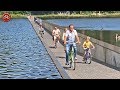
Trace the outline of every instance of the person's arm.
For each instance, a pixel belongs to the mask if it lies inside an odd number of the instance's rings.
[[[65,34],[64,39],[64,45],[66,45],[66,38],[67,38]]]
[[[65,33],[63,33],[62,38],[63,42],[64,41]]]
[[[82,46],[84,49],[85,47],[84,48],[85,45],[85,41]]]
[[[68,37],[67,31],[64,36],[64,45],[66,45],[67,35]]]
[[[77,34],[76,39],[77,37],[77,43],[80,43],[80,40]]]
[[[80,39],[79,39],[77,31],[76,32],[76,36],[75,34],[77,41],[76,43],[80,43]]]
[[[54,29],[52,32],[52,35],[54,35]]]
[[[91,43],[92,48],[94,49],[96,47]]]
[[[61,34],[60,29],[58,33],[60,35]]]

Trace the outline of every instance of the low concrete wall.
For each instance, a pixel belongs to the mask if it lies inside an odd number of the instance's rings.
[[[102,41],[92,38],[91,39],[91,43],[92,41],[95,46],[95,48],[96,49],[92,50],[92,54],[94,60],[95,59],[97,60],[105,63],[115,67],[120,68],[120,47],[112,45]],[[62,38],[62,34],[64,30],[64,28],[54,24],[52,24],[46,21],[43,21],[43,27],[47,29],[48,30],[50,34],[52,34],[52,30],[53,30],[55,26],[59,28],[61,32],[61,36]],[[83,42],[85,39],[86,35],[80,34],[80,33],[78,34],[80,38],[81,45],[77,45],[78,53],[82,53],[83,55],[84,51],[82,47]]]

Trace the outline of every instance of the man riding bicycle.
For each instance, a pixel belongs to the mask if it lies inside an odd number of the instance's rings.
[[[69,65],[69,59],[68,61],[69,57],[68,59],[69,56],[70,46],[73,45],[74,51],[74,56],[76,60],[77,58],[76,57],[77,53],[77,49],[76,44],[77,43],[81,43],[80,42],[77,32],[74,28],[74,25],[72,24],[69,25],[69,30],[66,31],[66,34],[64,38],[64,44],[66,47],[66,65]],[[77,42],[75,43],[75,37],[77,40]]]
[[[54,46],[57,38],[59,43],[60,38],[60,31],[56,26],[55,28],[52,32],[54,44]]]

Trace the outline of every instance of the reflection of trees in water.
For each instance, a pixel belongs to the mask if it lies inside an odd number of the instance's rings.
[[[120,41],[120,37],[117,33],[116,35],[116,42],[119,41]]]
[[[116,32],[119,36],[120,35],[120,31],[116,31],[102,30],[103,31],[99,30],[79,30],[81,31],[77,31],[83,34],[87,35],[96,39],[101,40],[108,43],[118,46],[120,46],[120,36],[117,37],[117,43],[116,40]],[[118,41],[118,39],[119,39],[119,40]]]
[[[103,33],[104,32],[100,31],[100,40],[103,40]]]
[[[120,46],[120,34],[119,36],[120,33],[117,32],[115,35],[115,39],[117,47],[118,46]]]

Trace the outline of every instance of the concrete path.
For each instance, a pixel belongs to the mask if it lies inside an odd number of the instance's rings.
[[[120,79],[120,72],[114,69],[110,68],[106,66],[93,61],[92,62],[91,64],[86,64],[82,62],[82,59],[83,57],[79,55],[77,55],[78,60],[76,62],[76,70],[73,70],[67,67],[69,66],[65,65],[65,54],[63,45],[60,43],[59,42],[58,47],[57,49],[53,48],[53,44],[52,37],[46,30],[43,40],[47,45],[48,45],[50,49],[53,53],[57,59],[60,63],[63,68],[64,68],[66,72],[72,80],[73,79]],[[38,28],[38,26],[36,23],[36,27]]]

